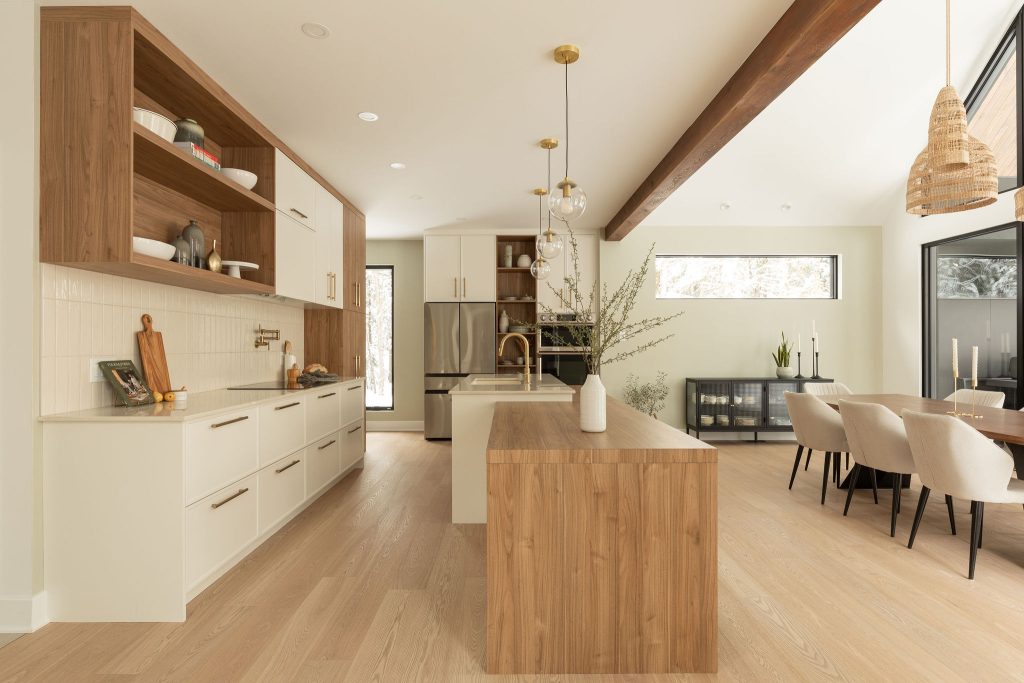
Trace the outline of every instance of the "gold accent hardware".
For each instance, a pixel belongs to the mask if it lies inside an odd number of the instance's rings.
[[[530,384],[530,361],[531,359],[529,341],[523,334],[517,332],[515,333],[509,333],[502,337],[497,350],[497,354],[499,357],[502,355],[504,347],[509,338],[516,338],[520,343],[523,349],[524,361],[525,362],[524,381],[528,387]]]
[[[319,396],[316,398],[321,399],[336,395],[336,392],[332,392]]]
[[[349,430],[348,431],[349,434],[353,433],[361,429],[361,425],[359,426],[357,426]]]
[[[335,443],[336,443],[336,440],[332,439],[332,440],[320,446],[318,446],[318,450],[323,450]]]
[[[570,197],[572,189],[576,188],[577,184],[567,176],[563,180],[558,183],[557,187],[562,190],[562,196],[566,198]]]
[[[463,281],[462,285],[463,291],[463,298],[467,297],[466,296],[467,286],[467,280],[464,276],[462,279]]]
[[[304,219],[308,219],[308,216],[302,212],[294,208],[290,208],[289,210]]]
[[[295,402],[280,406],[273,407],[276,412],[277,411],[283,410],[288,408],[297,406],[301,404],[300,402]]]
[[[457,299],[458,297],[458,279],[457,277],[453,277],[453,282],[454,294],[453,294]]]
[[[238,491],[221,501],[216,503],[211,504],[211,509],[216,509],[222,506],[249,491],[248,487],[237,490]]]
[[[548,193],[547,189],[543,188],[536,188],[532,190],[532,194],[536,196],[543,196],[548,194]]]
[[[565,65],[575,63],[580,57],[580,49],[577,45],[571,44],[567,44],[556,47],[553,52],[556,63]]]
[[[539,146],[544,149],[550,150],[558,147],[559,141],[554,138],[546,138],[539,141]]]
[[[275,473],[279,474],[287,470],[297,464],[301,463],[301,460],[297,459],[287,465],[279,469],[275,469]]]
[[[265,329],[260,325],[257,331],[257,338],[254,343],[255,348],[265,347],[269,347],[269,341],[276,341],[280,339],[280,330],[275,330]]]
[[[362,387],[362,385],[356,385],[354,386],[350,387],[346,390],[348,391],[351,391],[361,389]]]
[[[250,416],[242,416],[229,420],[223,422],[215,423],[210,426],[211,429],[214,429],[226,426],[243,421],[248,420]]]

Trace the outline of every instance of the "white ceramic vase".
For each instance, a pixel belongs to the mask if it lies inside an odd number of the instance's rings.
[[[599,375],[593,374],[588,374],[587,378],[580,391],[580,427],[583,432],[604,432],[606,428],[606,409],[607,397],[606,390]]]
[[[498,324],[500,333],[507,333],[509,329],[510,324],[510,320],[507,312],[503,309],[500,314]]]

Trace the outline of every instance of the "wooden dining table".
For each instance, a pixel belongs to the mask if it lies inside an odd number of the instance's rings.
[[[957,416],[960,420],[968,424],[989,438],[1006,443],[1013,455],[1018,477],[1024,476],[1024,412],[1010,409],[974,406],[969,403],[957,402],[957,413],[967,413]],[[948,414],[954,409],[954,402],[900,394],[854,394],[852,395],[834,395],[822,397],[825,402],[838,410],[840,400],[848,401],[881,404],[899,415],[905,410],[933,414]]]

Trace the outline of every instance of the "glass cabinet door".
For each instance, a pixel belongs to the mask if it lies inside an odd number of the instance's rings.
[[[733,382],[731,399],[733,424],[737,427],[755,428],[761,426],[763,414],[763,382]]]
[[[772,427],[790,427],[792,423],[789,417],[784,396],[785,392],[800,392],[800,385],[795,382],[768,382],[767,387],[767,426]]]
[[[701,382],[699,386],[699,395],[697,399],[699,403],[699,409],[698,428],[727,427],[731,425],[730,407],[731,397],[730,392],[731,388],[729,382]]]

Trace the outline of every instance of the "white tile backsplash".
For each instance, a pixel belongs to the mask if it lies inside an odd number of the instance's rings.
[[[42,310],[41,331],[40,411],[43,415],[113,404],[113,396],[106,382],[90,383],[90,358],[111,357],[131,359],[141,368],[135,333],[142,329],[141,317],[144,312],[154,316],[154,328],[162,333],[172,384],[199,391],[283,378],[282,344],[290,339],[301,367],[303,360],[304,309],[299,305],[249,297],[220,295],[45,264],[41,269]],[[253,344],[258,326],[281,330],[281,340],[257,350]]]

